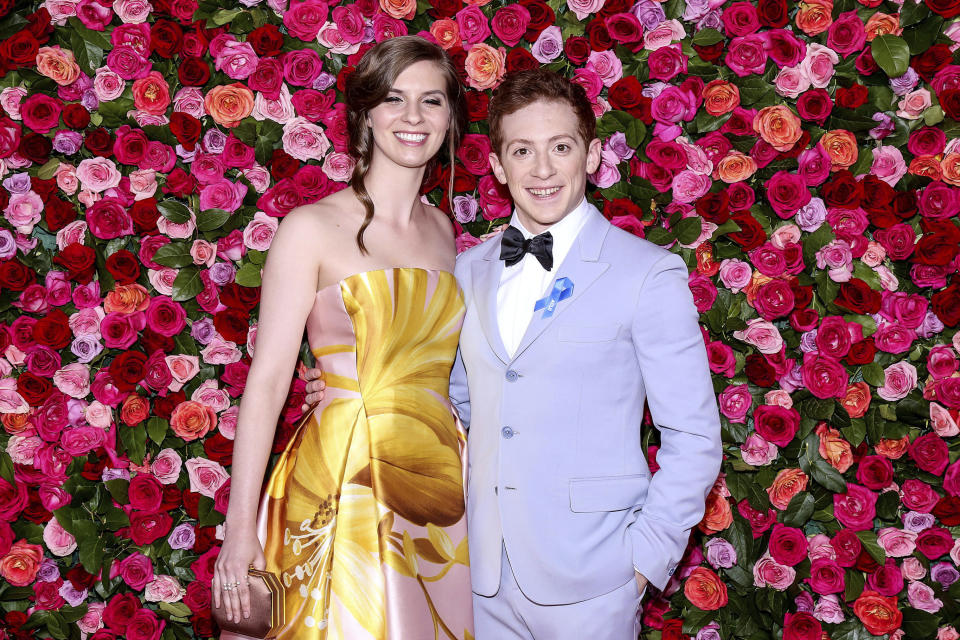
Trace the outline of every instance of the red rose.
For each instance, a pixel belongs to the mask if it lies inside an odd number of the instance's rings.
[[[198,509],[200,494],[187,490],[182,492],[183,505],[184,509],[189,517],[195,520],[199,518]]]
[[[842,170],[837,172],[826,182],[821,187],[821,194],[827,206],[848,209],[854,209],[860,206],[863,188],[848,170]]]
[[[728,235],[728,237],[741,246],[744,250],[748,251],[756,248],[763,244],[767,237],[762,225],[747,211],[738,211],[731,215],[731,219],[739,225],[740,231]]]
[[[194,150],[196,143],[199,139],[202,133],[202,126],[200,120],[193,116],[184,112],[178,111],[173,113],[170,119],[170,129],[181,145],[188,151]]]
[[[942,475],[949,461],[949,451],[946,443],[937,433],[927,433],[916,438],[909,446],[908,453],[920,469],[936,475]]]
[[[783,447],[788,446],[793,439],[799,427],[800,415],[795,409],[782,407],[777,405],[759,405],[754,411],[754,428],[757,433],[768,441]]]
[[[729,207],[729,198],[726,190],[713,193],[709,193],[698,199],[695,205],[697,213],[703,218],[709,222],[717,224],[722,224],[728,220],[730,216]]]
[[[705,62],[716,63],[726,50],[725,47],[725,42],[722,40],[711,45],[701,45],[693,44],[692,46],[700,58]]]
[[[175,508],[179,508],[183,504],[182,497],[182,492],[174,483],[169,485],[164,485],[162,493],[162,501],[160,506],[160,510],[169,511]]]
[[[937,95],[941,107],[946,115],[956,121],[960,121],[960,89],[944,89]]]
[[[36,282],[36,276],[33,271],[15,259],[12,259],[0,264],[0,287],[14,291],[22,291],[32,284]]]
[[[146,354],[136,351],[126,351],[117,356],[111,363],[109,367],[110,374],[118,388],[122,391],[132,391],[143,378],[146,371],[145,367],[147,358]]]
[[[889,486],[893,479],[893,468],[889,459],[883,456],[875,455],[869,455],[863,457],[860,461],[856,473],[856,477],[859,482],[869,489],[874,490],[879,490]]]
[[[77,218],[77,211],[75,206],[71,203],[62,199],[58,195],[45,199],[44,214],[44,219],[50,232],[55,232],[61,229]]]
[[[435,19],[450,18],[454,17],[456,13],[462,9],[464,5],[462,0],[428,0],[431,7],[427,12],[429,16]]]
[[[206,457],[227,467],[232,464],[233,441],[229,440],[220,433],[216,432],[204,440],[204,449]]]
[[[571,36],[566,39],[564,43],[564,52],[569,61],[573,64],[578,66],[585,63],[591,51],[590,47],[590,43],[588,39],[581,36]]]
[[[506,68],[508,73],[513,73],[525,70],[539,68],[540,63],[527,49],[518,47],[510,50],[506,57]]]
[[[930,10],[946,19],[950,19],[960,15],[960,1],[956,0],[923,0]]]
[[[196,613],[189,618],[196,637],[208,637],[214,635],[216,628],[212,619],[212,615],[209,610]]]
[[[520,3],[529,11],[531,18],[523,37],[528,42],[533,43],[544,29],[556,23],[556,17],[552,8],[541,0],[520,0]]]
[[[209,588],[202,584],[197,582],[189,582],[186,588],[186,592],[183,598],[184,604],[194,613],[200,612],[209,609],[211,602],[211,593]]]
[[[179,404],[185,401],[185,394],[181,391],[169,393],[166,397],[156,397],[154,401],[154,411],[155,415],[168,420],[171,416],[174,408]],[[192,518],[196,519],[197,515],[191,515]]]
[[[625,111],[636,117],[640,117],[633,111],[639,106],[644,97],[642,94],[643,86],[635,76],[631,75],[627,75],[613,83],[608,92],[608,97],[610,104],[613,109]]]
[[[147,511],[154,511],[158,509],[161,502],[162,494],[162,486],[158,480],[153,476],[148,474],[139,474],[130,481],[128,488],[128,500],[131,507],[138,510]]]
[[[918,264],[942,266],[949,264],[960,250],[960,230],[950,220],[936,220],[924,219],[920,225],[925,232],[916,245],[913,261]]]
[[[874,591],[866,590],[856,599],[853,606],[854,612],[871,634],[876,635],[881,635],[892,632],[901,626],[903,619],[902,613],[897,607],[897,596],[885,597]]]
[[[880,310],[881,300],[881,294],[874,290],[865,282],[857,278],[852,278],[847,282],[841,284],[839,292],[833,303],[854,313],[863,315],[876,313]]]
[[[169,533],[173,524],[172,517],[164,511],[152,512],[133,511],[129,515],[130,519],[129,536],[136,545],[148,545]]]
[[[18,146],[18,152],[25,158],[37,164],[43,164],[47,161],[52,150],[52,143],[50,139],[36,132],[29,132],[22,137]]]
[[[690,637],[682,632],[683,623],[682,619],[674,618],[669,620],[665,620],[661,634],[662,640],[690,640]]]
[[[936,503],[931,512],[944,526],[952,527],[960,525],[960,496],[944,496]]]
[[[247,36],[246,40],[258,55],[264,57],[274,57],[279,55],[283,48],[284,38],[278,27],[271,24],[266,24],[250,32]]]
[[[262,290],[258,287],[246,287],[233,283],[229,283],[223,287],[220,293],[220,299],[222,303],[229,307],[246,311],[250,311],[260,302],[260,292]]]
[[[802,93],[797,102],[797,107],[800,117],[822,125],[832,110],[833,104],[828,93],[823,89],[812,89]],[[802,149],[806,148],[805,144],[801,146],[796,144],[795,149],[798,145]]]
[[[614,44],[604,21],[599,18],[595,18],[586,25],[586,33],[589,40],[592,51],[605,51],[611,49]]]
[[[837,564],[843,567],[850,567],[855,565],[859,556],[863,550],[862,544],[855,532],[847,529],[840,529],[829,542],[835,551]]]
[[[869,96],[867,87],[858,83],[854,83],[849,88],[838,87],[836,91],[836,98],[837,104],[844,108],[855,109],[865,104]]]
[[[183,86],[190,86],[201,87],[209,81],[211,76],[210,69],[208,63],[202,59],[197,57],[188,57],[181,62],[178,67],[178,78]]]
[[[94,155],[107,158],[113,155],[113,138],[108,129],[101,127],[86,132],[84,140],[84,147]]]
[[[76,590],[81,591],[89,588],[97,582],[97,577],[84,570],[82,566],[77,565],[67,571],[66,578]]]
[[[762,387],[771,387],[776,380],[774,368],[760,354],[750,354],[746,358],[744,371],[748,378],[755,386]]]
[[[179,25],[169,20],[161,18],[156,21],[151,27],[150,40],[150,50],[163,58],[171,58],[179,53],[183,44],[183,30]]]
[[[0,42],[0,56],[13,68],[35,64],[40,45],[35,36],[26,30],[21,30],[11,36]]]
[[[140,276],[140,264],[137,258],[132,253],[125,249],[121,249],[107,258],[105,265],[107,269],[118,283],[122,285],[132,284]]]
[[[891,204],[894,215],[903,220],[914,216],[918,211],[918,207],[917,192],[914,190],[903,192],[896,192]]]
[[[125,633],[127,640],[159,640],[162,633],[165,627],[166,621],[160,619],[152,610],[145,608],[139,608],[129,620]]]
[[[205,553],[219,543],[216,536],[216,528],[211,526],[206,527],[200,527],[195,530],[195,542],[192,550],[199,554]]]
[[[269,165],[272,179],[278,181],[284,178],[289,178],[296,174],[300,166],[300,161],[294,158],[281,149],[275,149],[272,153]]]
[[[946,288],[933,294],[931,301],[931,307],[937,318],[947,326],[954,327],[960,324],[960,282],[955,282]]]
[[[102,617],[105,625],[108,629],[117,633],[122,633],[125,631],[130,619],[139,608],[140,602],[136,595],[131,593],[121,593],[112,597],[103,611]]]
[[[54,309],[36,323],[33,329],[33,337],[35,341],[56,350],[64,349],[71,343],[72,335],[69,325],[69,318],[59,309]]]
[[[234,342],[239,345],[246,344],[247,340],[247,333],[249,329],[249,314],[237,309],[228,309],[218,312],[214,316],[214,325],[217,330],[225,340]]]
[[[910,65],[926,82],[931,83],[936,73],[942,69],[952,61],[952,53],[949,45],[941,43],[942,44],[935,44],[923,52],[912,57],[910,61]]]
[[[194,573],[197,580],[209,585],[212,579],[214,567],[219,551],[219,547],[214,547],[205,552],[192,563],[190,564],[190,568]]]
[[[178,198],[183,198],[193,193],[196,189],[197,184],[195,178],[191,175],[187,173],[181,168],[177,166],[167,177],[166,182],[162,189],[164,193],[168,193]]]
[[[65,106],[61,115],[64,122],[67,126],[73,129],[83,129],[87,127],[90,122],[90,114],[80,103],[73,103]]]
[[[918,536],[916,540],[917,549],[930,560],[935,560],[943,556],[948,554],[953,546],[954,542],[950,531],[942,527],[934,526],[921,532]]]
[[[759,0],[757,4],[757,17],[761,25],[774,28],[782,28],[788,23],[790,10],[787,4],[786,0]]]

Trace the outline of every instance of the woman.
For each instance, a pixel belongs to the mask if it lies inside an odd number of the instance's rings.
[[[442,212],[421,202],[419,191],[426,168],[443,145],[452,159],[466,124],[464,100],[454,67],[440,48],[420,38],[404,36],[381,42],[366,54],[348,80],[345,91],[355,168],[349,188],[290,213],[279,227],[264,268],[256,352],[240,406],[226,532],[212,584],[215,602],[222,598],[231,619],[250,613],[245,575],[249,564],[277,572],[285,588],[286,627],[279,637],[288,640],[321,638],[382,639],[465,638],[472,627],[463,488],[463,435],[447,401],[447,387],[463,314],[463,303],[453,273],[455,251],[452,227]],[[258,499],[277,419],[287,392],[286,382],[296,362],[304,325],[312,351],[325,372],[326,394],[309,421],[293,436],[271,475],[258,517]]]

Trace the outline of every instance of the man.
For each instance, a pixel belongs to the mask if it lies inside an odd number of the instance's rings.
[[[610,225],[584,197],[587,175],[599,167],[601,146],[595,135],[595,116],[582,88],[540,68],[507,76],[489,104],[491,163],[496,178],[509,187],[515,207],[509,230],[461,254],[455,269],[467,306],[449,393],[468,429],[468,520],[477,640],[635,640],[639,602],[648,581],[663,589],[680,560],[691,530],[702,518],[705,498],[718,475],[721,460],[720,425],[704,347],[682,258]],[[651,477],[639,435],[645,400],[661,436],[657,475]],[[313,381],[307,391],[317,391],[322,385]]]

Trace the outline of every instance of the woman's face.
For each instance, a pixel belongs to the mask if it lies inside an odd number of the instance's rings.
[[[421,61],[411,65],[400,73],[383,102],[368,112],[367,125],[371,128],[374,144],[374,153],[381,153],[398,165],[412,168],[424,166],[437,152],[445,140],[450,121],[450,106],[446,95],[444,74],[434,62]]]

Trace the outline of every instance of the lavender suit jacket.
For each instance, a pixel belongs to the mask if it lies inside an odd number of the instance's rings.
[[[609,224],[595,207],[555,276],[573,281],[573,296],[560,302],[550,318],[537,311],[512,359],[504,350],[496,317],[496,300],[503,264],[499,259],[500,235],[461,254],[455,272],[464,293],[467,309],[451,381],[451,398],[468,428],[468,522],[473,592],[493,596],[500,582],[501,544],[505,545],[517,582],[526,596],[539,604],[566,604],[596,597],[624,585],[637,569],[659,588],[663,589],[681,558],[691,529],[702,519],[705,498],[717,477],[722,456],[719,417],[698,317],[688,286],[687,269],[680,257]],[[646,400],[663,442],[656,457],[661,469],[651,477],[639,433]]]

